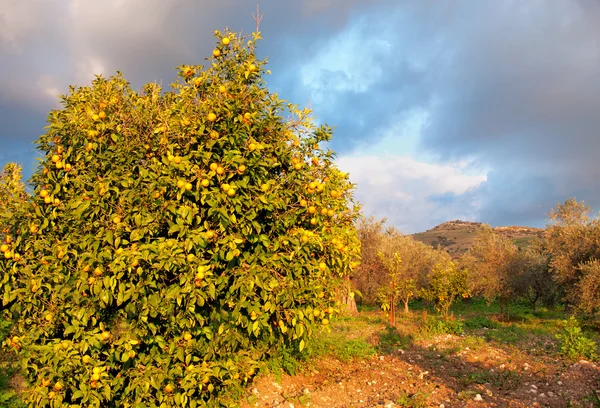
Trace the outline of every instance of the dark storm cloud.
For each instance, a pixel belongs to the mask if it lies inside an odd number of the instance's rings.
[[[600,208],[599,176],[600,126],[600,4],[594,1],[572,0],[417,1],[319,0],[289,1],[268,0],[259,2],[264,18],[260,26],[265,40],[260,43],[259,56],[268,56],[273,75],[266,78],[271,89],[285,99],[304,106],[309,100],[319,121],[336,126],[333,148],[342,155],[359,154],[361,146],[378,143],[391,130],[418,114],[426,117],[419,150],[449,164],[465,160],[491,171],[486,182],[466,192],[441,196],[431,195],[428,201],[429,219],[473,217],[495,224],[542,223],[549,207],[573,194]],[[175,76],[174,67],[181,64],[202,64],[214,45],[213,30],[228,27],[236,31],[252,32],[255,2],[240,0],[218,1],[106,0],[102,2],[43,0],[7,1],[0,3],[0,165],[9,160],[22,161],[27,169],[34,167],[31,142],[43,131],[46,112],[57,106],[56,93],[65,93],[69,84],[87,84],[99,70],[110,76],[120,69],[135,87],[157,80],[167,87]],[[381,198],[380,208],[401,208],[401,198]],[[401,225],[422,225],[424,220],[397,220]],[[404,143],[402,133],[394,143]]]
[[[204,57],[209,55],[214,45],[213,30],[228,27],[234,31],[251,32],[256,28],[252,15],[256,13],[256,3],[242,0],[213,2],[194,0],[181,0],[168,2],[160,0],[107,0],[102,2],[41,0],[19,1],[7,0],[0,5],[0,98],[1,107],[0,116],[3,125],[0,129],[0,166],[9,161],[24,161],[26,172],[34,167],[31,143],[42,133],[47,112],[58,106],[57,94],[67,92],[69,84],[82,85],[90,82],[94,74],[114,75],[118,69],[137,89],[145,83],[157,81],[167,88],[175,76],[175,66],[183,64],[205,64]],[[351,11],[379,3],[377,1],[309,0],[290,2],[267,0],[259,3],[262,16],[261,29],[267,41],[262,41],[259,51],[261,57],[268,56],[275,73],[279,72],[282,78],[292,72],[295,65],[311,52],[311,44],[343,27]],[[273,75],[273,86],[277,88],[277,75]],[[287,91],[278,89],[283,95]]]

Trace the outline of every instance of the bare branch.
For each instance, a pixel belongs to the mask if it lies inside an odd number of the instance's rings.
[[[260,15],[258,3],[257,6],[257,11],[255,16],[253,12],[252,15],[256,23],[256,32],[259,32],[259,25],[262,19],[263,15]]]

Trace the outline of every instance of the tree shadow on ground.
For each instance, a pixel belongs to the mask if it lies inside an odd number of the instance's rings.
[[[481,341],[473,349],[461,343],[461,336],[441,335],[433,336],[430,342],[416,341],[413,334],[388,326],[379,335],[377,350],[387,358],[403,367],[403,371],[397,372],[396,385],[390,397],[406,407],[426,407],[430,406],[463,407],[477,406],[496,407],[530,407],[535,406],[555,408],[561,407],[597,407],[593,402],[593,391],[600,388],[600,368],[592,364],[581,363],[569,365],[547,357],[539,364],[540,357],[513,350],[507,351],[511,346]],[[453,339],[459,345],[446,347],[444,340]]]

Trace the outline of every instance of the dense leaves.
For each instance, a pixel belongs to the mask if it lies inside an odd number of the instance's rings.
[[[18,351],[30,383],[26,399],[31,406],[167,407],[233,403],[223,391],[253,378],[261,361],[283,346],[303,349],[315,329],[328,324],[335,307],[335,280],[348,273],[359,248],[353,225],[356,216],[349,179],[332,164],[334,153],[318,146],[332,137],[329,127],[315,127],[308,117],[309,112],[284,103],[268,91],[262,78],[265,62],[256,60],[254,46],[258,33],[247,39],[228,32],[215,34],[219,41],[207,66],[179,66],[179,77],[168,93],[155,84],[146,85],[139,94],[119,75],[106,79],[99,76],[90,87],[74,87],[62,98],[63,108],[49,113],[47,132],[37,141],[44,158],[32,179],[34,196],[10,224],[10,256],[0,261],[2,306],[17,319],[7,345]]]

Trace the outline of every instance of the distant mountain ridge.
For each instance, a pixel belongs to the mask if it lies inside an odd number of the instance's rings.
[[[456,256],[460,255],[468,250],[479,232],[483,227],[483,223],[457,220],[442,223],[424,232],[412,234],[413,238],[420,241],[435,247],[439,246],[448,251],[451,255]],[[518,247],[527,247],[534,239],[543,235],[545,229],[519,226],[502,226],[493,228],[496,232],[513,240]]]

